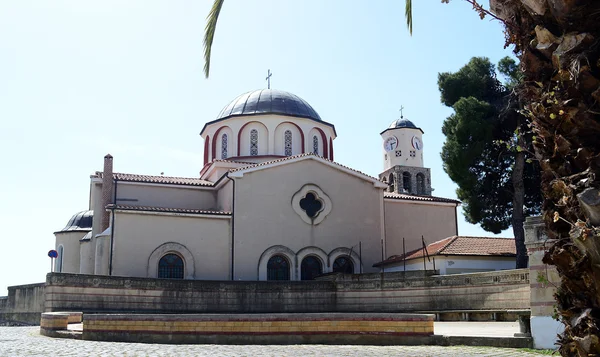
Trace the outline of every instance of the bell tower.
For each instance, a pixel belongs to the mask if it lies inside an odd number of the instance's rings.
[[[431,195],[432,190],[431,186],[430,169],[424,167],[423,158],[423,131],[412,122],[401,116],[400,119],[394,120],[387,129],[380,133],[382,138],[383,164],[384,170],[378,177],[389,184],[389,192],[405,194],[422,195]]]

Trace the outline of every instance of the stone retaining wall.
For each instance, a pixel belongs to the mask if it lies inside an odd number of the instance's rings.
[[[14,286],[8,287],[8,296],[0,299],[0,321],[9,321],[23,324],[38,325],[40,322],[40,314],[44,311],[45,291],[45,284],[43,283]]]
[[[387,275],[380,275],[379,281],[370,276],[364,279],[357,275],[331,281],[278,282],[256,281],[215,281],[169,280],[52,273],[47,275],[45,311],[121,312],[168,313],[217,313],[368,312],[404,312],[462,310],[508,310],[529,309],[530,286],[528,269],[506,271],[399,279],[397,274],[392,275],[394,279],[386,279]]]
[[[284,344],[304,343],[347,344],[404,344],[428,342],[427,338],[433,336],[434,326],[433,315],[399,314],[256,314],[190,315],[90,314],[83,317],[83,340],[102,340],[136,342],[169,343],[208,343],[243,344],[247,343]]]

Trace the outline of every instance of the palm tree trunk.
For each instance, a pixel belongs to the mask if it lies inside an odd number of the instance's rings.
[[[515,161],[512,173],[513,195],[513,202],[512,223],[513,233],[515,238],[516,254],[516,268],[528,268],[528,256],[525,244],[525,235],[523,226],[524,220],[524,201],[525,191],[523,179],[525,162],[525,153],[520,151],[515,154]],[[519,144],[519,147],[525,147],[523,138],[521,135],[518,140]]]
[[[542,170],[542,190],[544,194],[543,213],[549,237],[559,240],[545,255],[544,262],[555,265],[562,281],[555,294],[558,314],[566,329],[559,339],[561,356],[584,356],[600,354],[600,199],[598,194],[600,183],[600,0],[490,0],[491,10],[506,23],[507,43],[516,45],[515,52],[521,59],[526,85],[520,96],[525,105],[524,111],[530,120],[535,137],[534,148]]]

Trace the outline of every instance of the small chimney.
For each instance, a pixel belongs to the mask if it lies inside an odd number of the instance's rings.
[[[105,209],[107,205],[113,203],[113,159],[112,155],[108,154],[104,157],[104,166],[102,178],[102,226],[101,231],[105,230],[109,227],[110,219],[109,212]]]

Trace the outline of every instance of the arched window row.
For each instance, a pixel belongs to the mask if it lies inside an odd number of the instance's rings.
[[[355,273],[358,265],[359,259],[356,253],[349,248],[336,248],[331,253],[327,254],[319,248],[315,247],[309,247],[301,249],[297,254],[282,246],[275,246],[266,250],[261,257],[262,264],[259,261],[259,279],[264,280],[278,281],[301,280],[313,280],[323,274],[333,272],[350,274]]]
[[[241,156],[277,155],[290,156],[294,155],[294,152],[299,153],[313,152],[315,155],[324,156],[332,160],[333,156],[332,150],[333,142],[332,137],[329,137],[329,150],[327,143],[327,138],[323,132],[319,129],[322,135],[312,133],[308,140],[303,139],[305,132],[298,127],[296,128],[301,131],[298,138],[293,130],[287,129],[283,131],[283,138],[280,137],[275,140],[277,144],[272,147],[267,141],[272,139],[272,133],[265,127],[261,129],[252,128],[249,132],[242,129],[237,134],[229,129],[229,133],[219,133],[221,129],[229,127],[221,127],[212,138],[207,134],[204,144],[204,160],[205,164],[215,159],[227,159],[236,155]],[[309,146],[305,149],[306,143]],[[282,135],[280,131],[277,135]]]

